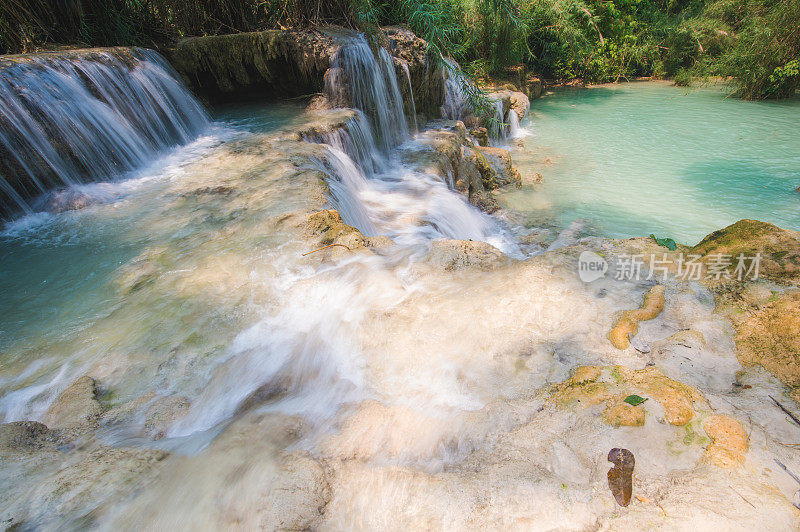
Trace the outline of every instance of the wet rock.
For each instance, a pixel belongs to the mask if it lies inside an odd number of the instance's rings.
[[[195,197],[211,195],[212,196],[228,196],[234,192],[234,188],[230,186],[219,185],[217,186],[208,186],[195,189],[190,192],[183,194],[184,197],[189,197],[193,196]]]
[[[489,145],[489,139],[488,132],[487,128],[483,127],[475,127],[470,130],[470,134],[477,142],[479,146],[485,147]]]
[[[326,246],[334,244],[345,246],[349,249],[353,250],[365,247],[366,243],[364,236],[355,228],[344,223],[336,210],[329,209],[316,212],[309,216],[306,226],[307,232],[320,238],[320,246]]]
[[[366,237],[366,247],[376,250],[381,250],[393,247],[395,243],[392,239],[387,236],[383,235],[380,235],[372,237]]]
[[[494,270],[509,263],[511,259],[495,247],[485,242],[479,241],[449,240],[437,240],[432,242],[432,248],[429,257],[430,262],[447,271],[453,271],[471,268],[476,268],[482,270]]]
[[[330,143],[333,138],[340,132],[347,132],[348,128],[353,120],[357,118],[357,112],[351,109],[336,109],[329,111],[309,111],[305,116],[306,122],[292,131],[289,135],[289,139],[318,143]]]
[[[94,510],[100,508],[104,501],[118,500],[130,494],[132,488],[153,475],[159,462],[167,456],[166,452],[159,450],[102,447],[91,451],[80,458],[77,462],[69,463],[63,467],[55,474],[37,485],[26,497],[26,504],[30,513],[26,520],[47,520],[57,516],[60,523],[87,516]]]
[[[162,439],[170,426],[187,415],[191,406],[189,399],[183,396],[172,395],[158,398],[149,405],[145,413],[145,421],[144,428],[147,435],[155,440]]]
[[[706,458],[719,467],[728,468],[740,466],[745,460],[745,455],[748,449],[748,435],[740,422],[726,415],[715,415],[708,418],[703,424],[703,428],[712,442],[706,449]]]
[[[759,277],[789,285],[800,286],[800,233],[783,229],[771,224],[754,220],[743,219],[725,228],[711,233],[691,249],[691,253],[701,255],[706,263],[718,254],[729,255],[733,263],[731,273],[736,265],[738,255],[743,254],[749,258],[760,252]]]
[[[633,406],[626,403],[622,402],[613,405],[606,410],[603,415],[604,419],[610,424],[615,427],[624,426],[643,426],[645,422],[645,410],[643,406]]]
[[[54,191],[48,194],[44,197],[41,203],[37,208],[42,208],[47,211],[55,214],[73,210],[79,210],[87,207],[97,202],[99,200],[82,191],[71,189]]]
[[[394,58],[402,60],[408,67],[416,110],[422,117],[420,125],[427,119],[437,118],[441,116],[440,108],[444,102],[444,79],[441,71],[430,59],[427,42],[407,29],[399,27],[388,27],[383,28],[388,44],[388,51]],[[399,78],[398,83],[402,93],[407,85],[406,81]],[[404,102],[408,102],[410,95],[403,94]],[[408,105],[406,105],[406,114],[408,114]]]
[[[45,414],[43,420],[48,427],[63,428],[77,426],[96,426],[103,409],[96,397],[96,383],[91,377],[83,376],[78,379],[58,395]]]
[[[55,448],[58,440],[57,436],[51,431],[44,424],[32,421],[20,421],[0,425],[0,453],[7,452],[15,452],[36,451]]]
[[[303,453],[293,453],[284,459],[279,475],[266,496],[266,508],[261,510],[262,516],[259,525],[262,530],[314,530],[319,522],[332,495],[324,470],[320,464],[308,455]]]
[[[493,147],[477,147],[476,149],[483,154],[490,165],[495,174],[495,180],[499,186],[513,185],[518,187],[521,186],[521,178],[520,174],[514,166],[511,155],[506,149]]]

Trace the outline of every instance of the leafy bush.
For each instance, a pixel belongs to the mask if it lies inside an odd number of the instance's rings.
[[[510,67],[523,65],[547,79],[610,82],[641,76],[675,77],[678,83],[688,82],[691,77],[730,76],[744,98],[778,98],[792,96],[800,86],[800,0],[191,0],[0,0],[0,53],[27,51],[52,44],[165,46],[184,36],[218,34],[293,26],[300,27],[332,23],[358,28],[375,36],[379,25],[404,24],[430,43],[432,57],[453,57],[474,77],[498,76]]]

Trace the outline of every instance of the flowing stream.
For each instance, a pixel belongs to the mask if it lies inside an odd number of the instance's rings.
[[[0,481],[19,490],[0,500],[0,518],[23,516],[29,527],[313,529],[325,513],[326,529],[433,528],[524,527],[531,515],[542,528],[590,527],[613,510],[603,498],[606,466],[596,453],[622,444],[636,452],[638,473],[650,479],[688,473],[704,451],[682,429],[652,422],[647,436],[576,421],[571,413],[548,411],[544,391],[582,364],[645,364],[638,354],[611,351],[605,337],[612,315],[639,300],[648,283],[604,281],[588,288],[556,253],[517,262],[499,254],[486,270],[439,267],[430,258],[447,239],[490,243],[510,257],[526,258],[518,242],[534,223],[528,188],[503,194],[514,209],[503,222],[472,207],[447,178],[403,162],[421,143],[408,123],[389,54],[373,54],[363,37],[348,39],[333,61],[326,89],[332,98],[347,91],[357,112],[308,113],[293,105],[228,107],[209,118],[159,57],[144,51],[131,71],[111,55],[98,62],[21,66],[46,70],[50,95],[82,81],[71,108],[90,111],[62,117],[65,146],[77,146],[90,127],[104,132],[93,152],[70,150],[37,161],[31,175],[59,175],[59,191],[83,198],[79,209],[40,208],[36,195],[20,196],[8,210],[29,212],[4,225],[0,238],[0,421],[51,420],[49,410],[60,393],[83,374],[95,378],[103,410],[93,435],[114,449],[163,450],[173,453],[158,464],[102,458],[72,459],[65,474],[61,454],[30,470],[20,463],[0,472]],[[739,368],[727,323],[713,312],[713,296],[700,285],[678,291],[666,315],[642,326],[642,337],[659,342],[690,325],[706,339],[690,360],[678,346],[658,360],[660,369],[704,390],[716,408],[748,411],[780,386],[763,373],[752,375],[753,395],[731,395],[730,382]],[[322,208],[337,208],[344,222],[358,228],[370,245],[352,254],[339,250],[308,254],[319,242],[309,235],[309,219]],[[554,132],[539,124],[544,109],[532,122],[511,119],[509,141],[522,140],[537,155]],[[772,437],[789,437],[777,413],[752,422],[761,447],[751,455],[763,466]],[[461,112],[456,86],[449,83],[446,115]],[[122,136],[120,152],[102,149],[106,134]],[[25,148],[46,154],[51,137],[43,136]],[[8,113],[4,116],[28,128],[34,115]],[[342,115],[344,126],[327,130],[318,124]],[[68,502],[58,497],[77,474]],[[3,102],[19,102],[25,92],[17,89]],[[788,493],[774,471],[763,474]],[[560,221],[577,216],[565,206]],[[688,496],[699,505],[704,494]]]

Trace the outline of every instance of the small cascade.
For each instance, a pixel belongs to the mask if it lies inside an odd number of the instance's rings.
[[[463,88],[465,81],[457,63],[451,59],[444,59],[449,67],[443,69],[443,73],[445,90],[445,98],[444,103],[441,108],[442,117],[449,120],[463,120],[472,113],[472,109],[468,104]]]
[[[444,70],[445,100],[441,108],[443,118],[451,120],[465,120],[474,114],[463,88],[469,81],[465,79],[459,65],[451,59],[445,59],[448,65]],[[503,103],[499,98],[490,98],[494,114],[487,125],[488,133],[492,139],[506,139],[507,125],[504,120]]]
[[[503,101],[499,98],[492,98],[491,101],[493,109],[493,114],[488,125],[488,132],[491,139],[497,139],[501,140],[507,138],[507,125],[504,119]]]
[[[418,131],[417,115],[416,110],[414,99],[413,87],[411,79],[410,70],[407,62],[402,60],[398,60],[404,72],[406,80],[409,90],[412,122],[413,124],[413,129],[415,133]]]
[[[520,121],[517,113],[514,109],[510,109],[508,115],[508,138],[513,139],[517,139],[522,138],[527,135],[527,131],[520,125]]]
[[[105,180],[150,161],[160,150],[195,139],[210,121],[201,105],[185,87],[168,64],[154,51],[142,49],[114,49],[95,51],[37,55],[3,60],[0,64],[0,217],[7,217],[15,213],[32,211],[31,200],[48,190],[90,181]]]
[[[377,143],[383,151],[387,152],[409,138],[409,132],[403,109],[403,101],[398,85],[392,58],[385,49],[381,48],[375,54],[362,34],[346,39],[333,58],[331,68],[332,74],[326,77],[326,91],[330,100],[336,102],[341,100],[343,94],[347,94],[352,107],[365,113],[370,121],[375,133]]]

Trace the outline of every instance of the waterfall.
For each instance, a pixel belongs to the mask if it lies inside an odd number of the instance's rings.
[[[339,211],[344,221],[369,236],[385,234],[401,245],[422,246],[437,238],[470,239],[488,241],[504,250],[512,251],[515,245],[507,240],[495,221],[469,204],[463,197],[452,190],[452,184],[437,175],[418,171],[403,165],[391,150],[400,145],[411,147],[416,141],[410,138],[397,79],[404,73],[394,69],[391,57],[383,48],[374,54],[360,34],[343,42],[326,77],[326,91],[331,102],[349,101],[358,112],[344,127],[328,132],[307,134],[303,140],[328,145],[327,156],[317,164],[328,176],[331,207]]]
[[[443,70],[445,93],[445,98],[444,103],[441,108],[443,118],[451,120],[463,120],[472,113],[472,109],[468,104],[463,88],[466,81],[457,63],[451,59],[444,59],[448,66]]]
[[[418,130],[418,126],[417,119],[416,108],[414,100],[413,87],[411,79],[410,71],[408,63],[406,61],[398,59],[400,65],[405,75],[406,81],[408,85],[409,89],[411,113],[412,117],[413,127],[415,134]]]
[[[326,77],[326,90],[331,101],[340,101],[343,93],[348,94],[351,106],[365,113],[370,120],[378,145],[385,152],[398,145],[409,137],[409,131],[403,109],[403,101],[398,86],[393,60],[387,51],[381,47],[376,54],[369,46],[364,36],[360,34],[346,40],[336,53],[332,61],[331,71],[335,73]]]
[[[513,139],[518,139],[524,137],[527,133],[525,129],[521,127],[519,118],[517,113],[514,109],[510,109],[508,115],[508,138]]]
[[[465,77],[457,63],[451,59],[444,59],[448,66],[444,69],[445,101],[441,108],[443,119],[466,121],[470,116],[474,115],[474,111],[469,103],[463,87],[469,82]],[[506,125],[504,121],[504,117],[502,100],[489,96],[490,102],[493,108],[493,115],[487,127],[489,136],[493,139],[506,139]]]
[[[154,51],[142,49],[110,49],[14,57],[0,61],[0,216],[5,217],[17,212],[32,212],[31,200],[48,190],[84,182],[109,179],[149,161],[161,150],[193,140],[209,123],[208,117],[200,104],[185,87],[168,64]]]

